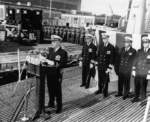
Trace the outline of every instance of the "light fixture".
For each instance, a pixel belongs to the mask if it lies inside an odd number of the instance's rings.
[[[25,10],[22,12],[25,14],[27,14],[27,11]]]
[[[20,11],[18,8],[16,11],[17,14],[21,12]]]
[[[21,5],[21,2],[17,2],[17,5]]]
[[[12,10],[9,10],[9,14],[12,14]]]
[[[41,13],[38,11],[36,11],[36,15],[39,15]]]
[[[31,2],[27,2],[27,6],[31,6]]]

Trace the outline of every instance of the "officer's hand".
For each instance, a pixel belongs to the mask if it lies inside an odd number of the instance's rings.
[[[45,57],[40,54],[39,57],[39,59],[42,64],[43,65],[47,65],[48,64]]]
[[[135,77],[136,75],[136,71],[132,71],[132,76]]]
[[[150,80],[150,71],[149,69],[146,79],[149,80]]]
[[[55,64],[54,61],[50,60],[47,60],[47,63],[52,66]]]
[[[82,67],[82,61],[79,61],[79,67]]]
[[[55,58],[56,61],[60,61],[61,57],[60,55],[57,55]]]
[[[148,74],[146,78],[148,80],[150,80],[150,75]]]
[[[93,60],[91,60],[91,63],[95,64],[96,62]]]
[[[105,73],[109,73],[110,71],[110,69],[108,67],[106,71],[105,72]]]
[[[91,70],[94,66],[91,62],[90,64],[90,68]]]

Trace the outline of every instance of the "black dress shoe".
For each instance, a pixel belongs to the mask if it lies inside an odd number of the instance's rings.
[[[56,112],[56,114],[58,114],[62,112],[62,109],[57,109]]]
[[[97,90],[95,93],[96,95],[102,93],[100,90]]]
[[[131,94],[131,92],[128,96],[129,98],[133,98],[135,95],[136,94]]]
[[[141,101],[140,100],[139,98],[135,98],[131,100],[132,103],[137,102]]]
[[[88,89],[89,87],[90,86],[85,86],[85,89]]]
[[[116,94],[115,97],[119,97],[123,95],[121,94]]]
[[[84,87],[86,85],[82,84],[81,83],[80,87]]]
[[[108,94],[104,94],[104,98],[108,97]]]
[[[48,110],[45,110],[44,113],[50,115],[52,113]]]
[[[122,100],[123,99],[124,100],[128,98],[128,96],[123,96]]]

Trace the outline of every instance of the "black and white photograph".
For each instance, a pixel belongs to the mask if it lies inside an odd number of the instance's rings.
[[[150,0],[0,0],[0,122],[150,122],[150,34]]]

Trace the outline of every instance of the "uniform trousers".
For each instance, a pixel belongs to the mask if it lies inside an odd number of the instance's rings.
[[[91,79],[92,76],[94,79],[95,75],[96,71],[95,72],[95,67],[93,65],[92,69],[91,67],[88,73],[86,85],[87,88],[89,88]]]
[[[122,93],[124,97],[125,95],[125,97],[129,94],[130,86],[130,74],[128,74],[120,73],[119,75],[118,88],[118,94],[122,95]]]
[[[63,109],[62,108],[62,88],[61,84],[62,80],[62,76],[60,79],[60,75],[59,72],[55,69],[57,68],[50,68],[52,67],[48,68],[47,75],[47,82],[49,97],[49,102],[48,104],[53,106],[54,104],[55,106],[55,100],[56,98],[57,108],[59,110]]]
[[[147,77],[140,76],[136,76],[135,79],[135,96],[137,99],[140,95],[141,92],[141,98],[144,99],[146,98],[147,87],[148,81],[146,78]]]
[[[87,82],[88,77],[90,69],[90,67],[87,63],[87,65],[83,64],[82,69],[82,85],[84,85],[85,86]]]
[[[98,89],[100,92],[104,92],[103,93],[106,98],[108,94],[108,86],[109,80],[109,76],[106,72],[105,74],[105,70],[98,69]]]

